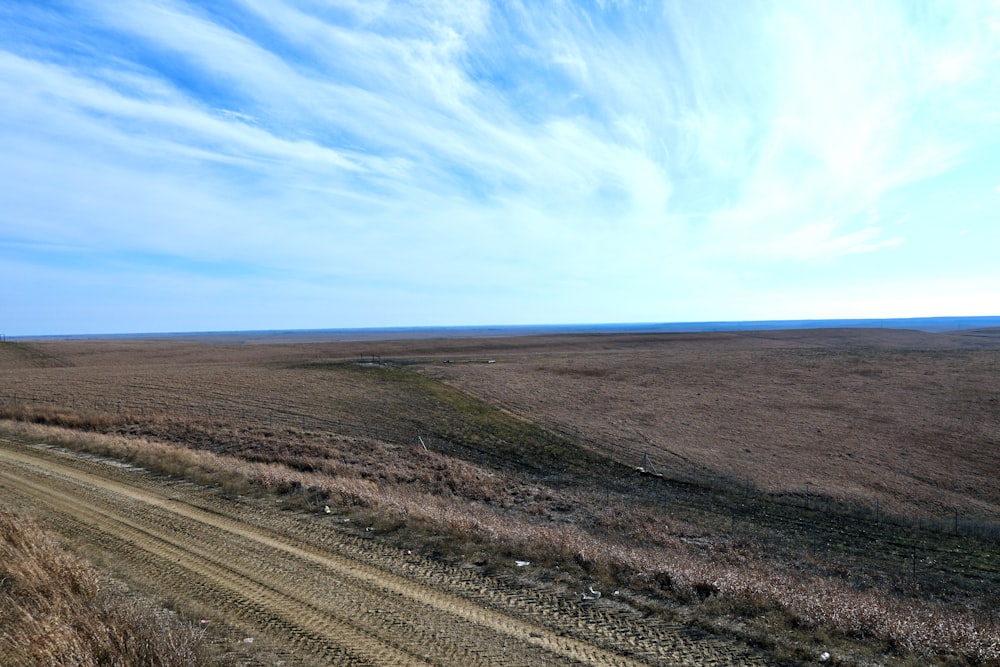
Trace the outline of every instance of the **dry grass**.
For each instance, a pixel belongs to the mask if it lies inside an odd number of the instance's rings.
[[[29,519],[0,510],[0,653],[4,664],[12,667],[44,665],[75,667],[116,665],[127,666],[136,665],[172,667],[199,664],[199,637],[192,628],[136,599],[110,593],[102,584],[102,580],[91,566],[63,549]]]
[[[19,436],[54,441],[246,493],[252,489],[282,493],[312,510],[325,503],[394,532],[390,537],[458,558],[472,554],[496,567],[520,557],[537,562],[536,577],[595,579],[631,592],[633,603],[660,609],[753,639],[793,661],[814,655],[815,643],[877,662],[983,664],[1000,660],[1000,640],[989,589],[1000,577],[996,534],[987,529],[1000,511],[997,386],[1000,353],[986,341],[882,332],[861,342],[844,333],[778,333],[767,335],[567,337],[481,341],[398,341],[378,345],[381,356],[400,360],[389,366],[351,364],[373,344],[231,346],[152,342],[77,342],[31,346],[0,357],[0,415],[21,421]],[[631,469],[649,452],[666,479],[637,477]],[[957,508],[962,535],[948,534]]]
[[[620,342],[595,348],[499,358],[497,364],[442,364],[429,367],[427,373],[551,428],[558,429],[637,466],[646,451],[660,467],[682,473],[694,467],[748,481],[764,491],[810,493],[869,506],[902,515],[947,516],[956,508],[971,517],[996,517],[1000,512],[1000,485],[992,472],[999,468],[1000,389],[995,379],[1000,371],[1000,348],[967,348],[923,335],[899,335],[890,341],[831,339],[777,332],[767,337],[680,336],[631,345]]]
[[[375,483],[355,475],[338,476],[323,472],[304,472],[282,464],[257,462],[138,438],[79,433],[46,426],[6,426],[23,439],[44,441],[128,461],[156,470],[226,487],[230,492],[280,492],[313,512],[326,502],[366,523],[405,529],[401,538],[412,545],[422,526],[434,534],[433,547],[441,548],[443,539],[459,552],[489,551],[495,568],[516,558],[529,559],[564,578],[585,578],[692,605],[703,623],[720,630],[728,621],[703,617],[707,613],[746,620],[756,615],[768,618],[769,628],[746,628],[745,635],[767,645],[775,645],[775,633],[783,631],[802,639],[817,632],[828,639],[826,647],[866,639],[884,643],[893,652],[983,665],[1000,659],[1000,634],[990,620],[956,611],[954,606],[889,594],[884,590],[859,590],[836,575],[820,576],[774,558],[759,545],[744,538],[715,533],[684,522],[657,526],[662,517],[635,509],[618,500],[601,508],[587,496],[527,487],[519,488],[515,477],[505,477],[429,452],[411,451],[411,457],[428,477],[447,469],[449,478],[466,478],[463,487],[474,488],[489,477],[488,485],[503,489],[510,504],[502,511],[482,501],[471,501],[460,493],[418,492],[405,481]],[[549,510],[571,504],[586,505],[591,521],[589,529],[576,523],[554,523]],[[782,654],[801,657],[801,649],[785,646]],[[518,509],[513,497],[530,496]]]

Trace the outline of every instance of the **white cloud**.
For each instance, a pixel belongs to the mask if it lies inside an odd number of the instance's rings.
[[[903,241],[901,237],[883,238],[883,232],[878,226],[867,226],[853,232],[841,233],[837,225],[830,221],[822,221],[798,227],[786,237],[776,239],[770,246],[764,249],[765,253],[776,258],[793,257],[801,260],[826,259],[848,254],[865,253],[899,245]]]
[[[945,193],[936,187],[996,138],[1000,62],[994,5],[931,5],[918,12],[905,3],[778,4],[747,2],[725,6],[555,3],[243,1],[211,3],[122,1],[88,3],[64,17],[34,11],[31,27],[12,14],[0,19],[1,175],[10,186],[0,193],[2,235],[28,243],[49,240],[99,255],[101,249],[258,266],[308,282],[343,277],[360,285],[403,285],[441,294],[453,289],[509,289],[530,300],[533,285],[568,306],[573,291],[605,295],[607,304],[577,296],[575,307],[622,313],[675,304],[661,292],[689,282],[715,297],[746,267],[778,279],[805,266],[835,267],[848,262],[921,262],[932,229],[925,216],[909,217],[921,190]],[[630,304],[610,304],[614,294],[629,296]]]
[[[164,151],[186,156],[194,150],[196,159],[214,159],[224,162],[237,161],[242,159],[295,162],[356,171],[366,169],[362,162],[374,163],[379,160],[357,154],[351,155],[310,141],[282,139],[246,121],[247,115],[224,110],[218,111],[199,107],[179,95],[165,96],[165,88],[152,82],[145,88],[161,90],[158,99],[127,95],[91,78],[80,76],[64,68],[0,53],[0,82],[32,122],[43,122],[48,130],[95,143],[112,144],[122,151],[162,155]],[[135,123],[140,123],[143,131],[135,134]]]
[[[986,49],[981,44],[956,50],[955,35],[934,25],[909,24],[903,8],[891,4],[849,3],[838,5],[783,5],[768,21],[770,37],[775,49],[772,114],[763,118],[752,134],[763,137],[752,160],[733,158],[726,163],[744,166],[739,194],[728,208],[710,216],[723,254],[744,256],[750,251],[769,261],[785,256],[801,260],[872,251],[899,244],[898,238],[880,238],[881,230],[865,225],[863,211],[894,191],[950,170],[975,145],[956,116],[982,124],[983,119],[968,118],[969,106],[957,101],[972,86],[982,85],[988,64],[1000,64],[996,49]],[[715,119],[710,127],[742,127],[746,116],[737,113],[730,122]],[[954,76],[939,77],[932,66],[946,66]]]

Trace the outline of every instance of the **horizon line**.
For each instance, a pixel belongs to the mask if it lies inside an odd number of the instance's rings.
[[[103,333],[0,335],[0,342],[11,342],[39,340],[82,340],[180,338],[187,337],[202,338],[244,336],[307,336],[321,334],[364,334],[368,336],[379,334],[390,334],[397,338],[419,338],[438,333],[462,333],[464,337],[498,337],[520,333],[536,335],[548,333],[643,333],[698,332],[844,328],[885,328],[908,329],[927,332],[961,331],[1000,325],[1000,315],[992,316],[945,316],[866,318],[813,318],[655,322],[565,323],[531,324],[443,325],[411,325],[340,327],[170,331],[150,332],[109,332]]]

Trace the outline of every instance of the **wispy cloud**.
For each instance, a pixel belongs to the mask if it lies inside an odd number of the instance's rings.
[[[954,60],[956,42],[976,32],[975,26],[943,24],[933,16],[907,17],[904,8],[887,4],[817,4],[780,11],[768,18],[775,58],[773,77],[779,84],[772,101],[773,112],[755,135],[762,138],[757,157],[742,177],[742,194],[732,207],[713,215],[721,233],[730,233],[737,242],[732,251],[742,253],[749,248],[784,247],[791,257],[812,257],[849,250],[864,252],[898,243],[897,238],[872,244],[877,230],[866,225],[862,213],[896,188],[928,179],[953,167],[974,142],[968,127],[983,128],[988,119],[976,115],[966,102],[981,96],[965,86],[984,84],[987,63],[997,64],[997,49],[986,43],[966,44],[962,60]],[[963,19],[975,24],[975,16]]]
[[[239,0],[206,5],[175,0],[95,1],[69,6],[13,2],[0,11],[0,178],[0,259],[17,244],[54,244],[77,252],[76,270],[112,271],[110,256],[131,255],[147,272],[191,285],[226,274],[249,285],[251,273],[302,295],[334,294],[344,303],[352,285],[407,313],[396,323],[570,319],[681,319],[703,316],[691,309],[690,290],[701,290],[717,304],[713,318],[725,318],[724,289],[752,266],[763,293],[781,293],[802,271],[819,266],[836,283],[836,267],[863,260],[897,276],[922,272],[941,221],[929,216],[947,196],[972,196],[963,174],[997,168],[985,146],[996,145],[1000,94],[1000,11],[995,3],[646,3],[334,2]],[[340,311],[335,320],[302,318],[302,325],[393,323],[388,304],[383,311]],[[982,199],[980,215],[964,222],[982,237],[997,206]],[[32,266],[66,264],[66,250],[32,253]],[[477,305],[476,294],[504,301],[495,318]],[[404,303],[420,302],[421,322]]]

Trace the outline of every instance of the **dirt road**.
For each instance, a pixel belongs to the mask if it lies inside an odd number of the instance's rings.
[[[334,516],[297,514],[223,496],[186,482],[164,479],[112,461],[72,454],[49,447],[0,440],[0,499],[6,506],[25,510],[71,541],[108,553],[131,581],[141,582],[171,599],[199,607],[240,634],[267,645],[269,659],[295,665],[687,665],[767,664],[764,658],[743,646],[658,619],[646,617],[609,597],[585,603],[579,594],[543,588],[520,587],[469,568],[447,566],[349,533]]]

